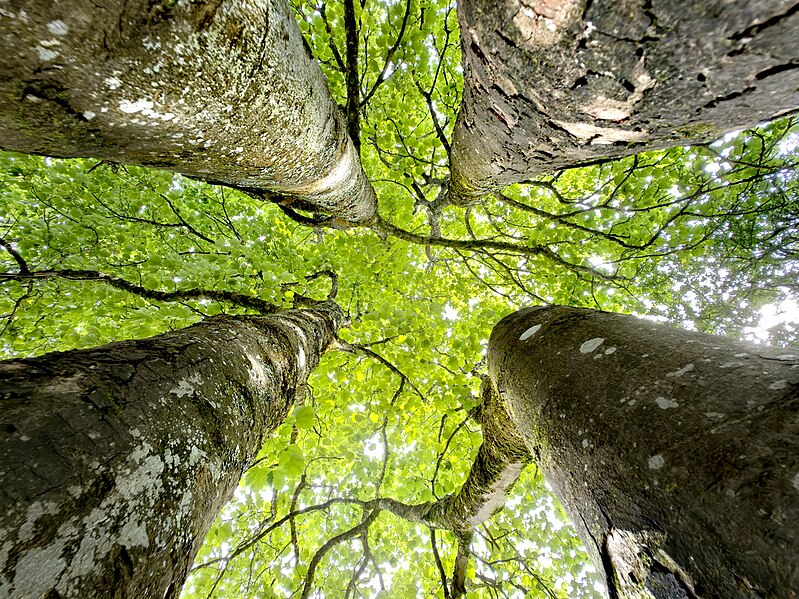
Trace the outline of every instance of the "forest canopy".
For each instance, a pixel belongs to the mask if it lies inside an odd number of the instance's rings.
[[[266,314],[324,299],[334,285],[348,322],[310,379],[303,399],[269,439],[210,531],[182,597],[447,597],[458,548],[455,536],[387,513],[367,523],[363,503],[381,496],[410,504],[437,500],[460,489],[482,440],[477,415],[487,339],[496,321],[523,306],[552,303],[639,315],[691,329],[799,348],[796,313],[762,331],[762,312],[799,303],[799,179],[799,123],[794,116],[728,135],[711,143],[661,150],[544,175],[485,195],[465,206],[448,198],[450,144],[464,85],[455,4],[434,0],[360,4],[345,2],[296,2],[293,8],[309,51],[321,65],[334,99],[358,135],[362,165],[376,192],[380,221],[367,226],[344,226],[291,203],[267,203],[249,193],[163,171],[90,159],[65,160],[11,153],[0,154],[0,350],[4,360],[146,337],[187,326],[215,314]],[[533,463],[526,468],[501,512],[475,530],[467,576],[473,597],[597,597],[603,588],[563,512]],[[358,53],[353,77],[351,46]]]

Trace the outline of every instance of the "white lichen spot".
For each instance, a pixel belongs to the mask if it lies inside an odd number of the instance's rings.
[[[32,537],[34,532],[36,522],[43,516],[57,513],[58,509],[58,503],[46,501],[44,502],[33,502],[28,508],[26,515],[26,520],[20,527],[18,531],[18,540],[22,542],[26,541]]]
[[[112,91],[118,89],[122,84],[121,80],[115,77],[109,77],[104,80],[105,85]]]
[[[631,407],[635,405],[637,400],[633,399],[628,402],[627,401],[627,405]]]
[[[532,337],[540,330],[541,326],[540,323],[529,328],[523,332],[519,338],[519,341],[526,341]]]
[[[139,546],[144,547],[149,547],[149,539],[147,532],[146,525],[140,521],[135,522],[131,519],[123,526],[119,533],[119,543],[125,547],[135,547]]]
[[[798,473],[793,477],[792,482],[792,483],[794,487],[798,492],[799,490],[799,473]]]
[[[92,119],[96,117],[96,113],[92,111],[85,111],[84,113],[83,111],[83,116],[87,121]]]
[[[708,412],[703,414],[708,418],[712,420],[720,420],[726,417],[726,413],[714,412]]]
[[[307,363],[306,359],[306,355],[304,350],[302,346],[298,346],[298,367],[301,372],[304,372]]]
[[[593,338],[581,344],[580,348],[580,352],[584,354],[593,352],[600,346],[604,343],[605,339],[603,338]]]
[[[152,109],[154,105],[153,101],[144,99],[140,99],[132,103],[131,101],[125,100],[120,101],[119,106],[121,111],[127,114],[132,114],[141,112]]]
[[[617,350],[617,348],[615,347],[609,347],[604,351],[605,355],[609,355],[614,354]]]
[[[69,29],[67,25],[64,21],[60,20],[55,20],[47,23],[47,28],[49,32],[55,35],[63,36],[68,33]]]
[[[248,353],[246,353],[251,365],[250,374],[252,383],[256,388],[263,389],[268,385],[268,377],[262,361],[259,356]]]
[[[62,539],[57,539],[42,548],[34,548],[24,552],[15,565],[14,572],[13,586],[20,590],[24,590],[24,594],[16,594],[16,596],[35,597],[42,597],[47,596],[52,587],[53,579],[57,579],[68,565],[62,555],[66,541]],[[42,575],[46,572],[47,576]]]
[[[726,369],[735,368],[739,367],[743,365],[741,362],[733,361],[729,362],[727,362],[720,365],[719,368]]]
[[[694,363],[690,363],[685,366],[675,371],[666,374],[667,377],[680,377],[694,369]]]
[[[603,356],[603,354],[601,353],[597,353],[599,354],[594,355],[594,360],[598,360],[602,358]]]
[[[646,131],[637,131],[608,127],[599,127],[590,123],[558,121],[553,122],[565,130],[570,134],[581,141],[586,141],[593,145],[608,145],[617,142],[633,142],[644,138],[649,133]]]
[[[59,56],[59,52],[46,48],[39,46],[41,47],[37,47],[37,53],[40,60],[44,62],[52,60]]]
[[[176,395],[180,398],[191,395],[194,391],[196,386],[202,383],[202,377],[196,373],[185,379],[179,380],[177,387],[173,388],[170,392]]]
[[[665,465],[665,460],[661,454],[657,454],[649,458],[648,463],[649,468],[653,470],[658,470]]]
[[[663,397],[657,397],[655,400],[657,404],[660,408],[665,410],[668,409],[677,408],[679,405],[677,401]]]
[[[769,385],[769,389],[774,390],[780,390],[784,389],[788,387],[788,381],[784,380],[779,380]]]
[[[590,444],[589,440],[587,438],[582,440],[582,444],[583,448],[588,448]]]

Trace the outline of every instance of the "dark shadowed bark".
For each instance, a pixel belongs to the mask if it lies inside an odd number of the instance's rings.
[[[490,373],[511,415],[538,465],[570,514],[598,568],[606,574],[612,597],[702,598],[793,598],[799,588],[799,411],[799,355],[693,332],[686,332],[623,315],[555,306],[522,310],[500,321],[492,335],[489,352]]]
[[[523,180],[540,173],[629,155],[646,150],[713,140],[729,129],[745,127],[786,114],[799,106],[796,91],[799,86],[799,43],[795,40],[799,22],[799,5],[793,0],[684,1],[672,0],[467,0],[458,5],[465,78],[464,96],[452,144],[453,196],[457,200]]]
[[[206,532],[270,432],[284,419],[306,377],[334,336],[343,316],[337,305],[328,302],[308,310],[294,310],[271,317],[216,317],[191,327],[149,339],[116,343],[97,348],[0,363],[0,596],[18,599],[107,597],[132,599],[176,597]]]
[[[319,66],[308,53],[286,0],[203,0],[195,2],[93,1],[48,2],[17,0],[4,4],[0,16],[0,145],[5,149],[63,157],[92,157],[175,170],[196,178],[280,196],[282,202],[301,201],[303,205],[355,222],[369,221],[376,211],[374,192],[367,181],[339,110],[330,96]]]

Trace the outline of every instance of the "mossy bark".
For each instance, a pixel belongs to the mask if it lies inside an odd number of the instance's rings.
[[[285,418],[307,377],[334,336],[343,314],[333,302],[308,310],[295,310],[271,317],[215,317],[194,326],[149,339],[0,363],[0,596],[12,599],[177,597],[195,555],[217,513],[227,501],[267,435]]]
[[[270,195],[355,222],[369,221],[376,212],[376,201],[338,109],[329,93],[320,67],[307,51],[287,0],[112,1],[100,3],[84,0],[61,2],[18,0],[4,5],[0,17],[0,144],[4,149],[62,157],[89,157],[175,170],[189,176]]]
[[[752,599],[797,597],[799,586],[799,419],[799,354],[693,332],[687,332],[627,316],[574,308],[553,306],[521,310],[499,322],[492,334],[488,358],[491,377],[533,457],[572,518],[598,568],[606,574],[612,597]]]
[[[466,0],[458,5],[465,79],[463,102],[455,128],[451,155],[453,200],[464,202],[486,191],[525,180],[541,173],[622,157],[643,151],[714,140],[727,130],[750,126],[799,109],[796,91],[799,86],[799,44],[795,41],[799,22],[799,5],[789,0],[726,1],[630,0]]]

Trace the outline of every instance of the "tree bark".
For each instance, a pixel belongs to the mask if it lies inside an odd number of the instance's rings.
[[[505,0],[501,2],[466,0],[458,5],[465,83],[463,102],[454,133],[451,157],[453,200],[464,202],[473,196],[547,172],[613,159],[643,151],[714,140],[728,130],[749,126],[795,111],[799,105],[796,94],[799,83],[798,4],[791,0],[685,2],[674,0]]]
[[[103,347],[0,363],[0,596],[12,599],[177,597],[192,561],[217,513],[227,501],[267,435],[285,418],[308,374],[334,336],[343,316],[337,305],[328,302],[308,310],[294,310],[271,317],[216,317],[191,327],[149,339],[109,344]]]
[[[599,570],[605,572],[612,597],[702,598],[795,598],[799,587],[799,415],[799,357],[794,353],[676,329],[627,316],[567,307],[553,306],[522,310],[502,320],[493,330],[489,352],[489,372],[526,444],[574,522]]]
[[[278,194],[283,202],[294,201],[353,222],[369,221],[377,211],[374,191],[365,176],[342,117],[329,94],[321,69],[308,52],[286,0],[202,0],[197,2],[93,1],[48,2],[17,0],[0,9],[0,143],[4,149],[63,157],[91,157],[174,170],[192,177],[267,194]]]

